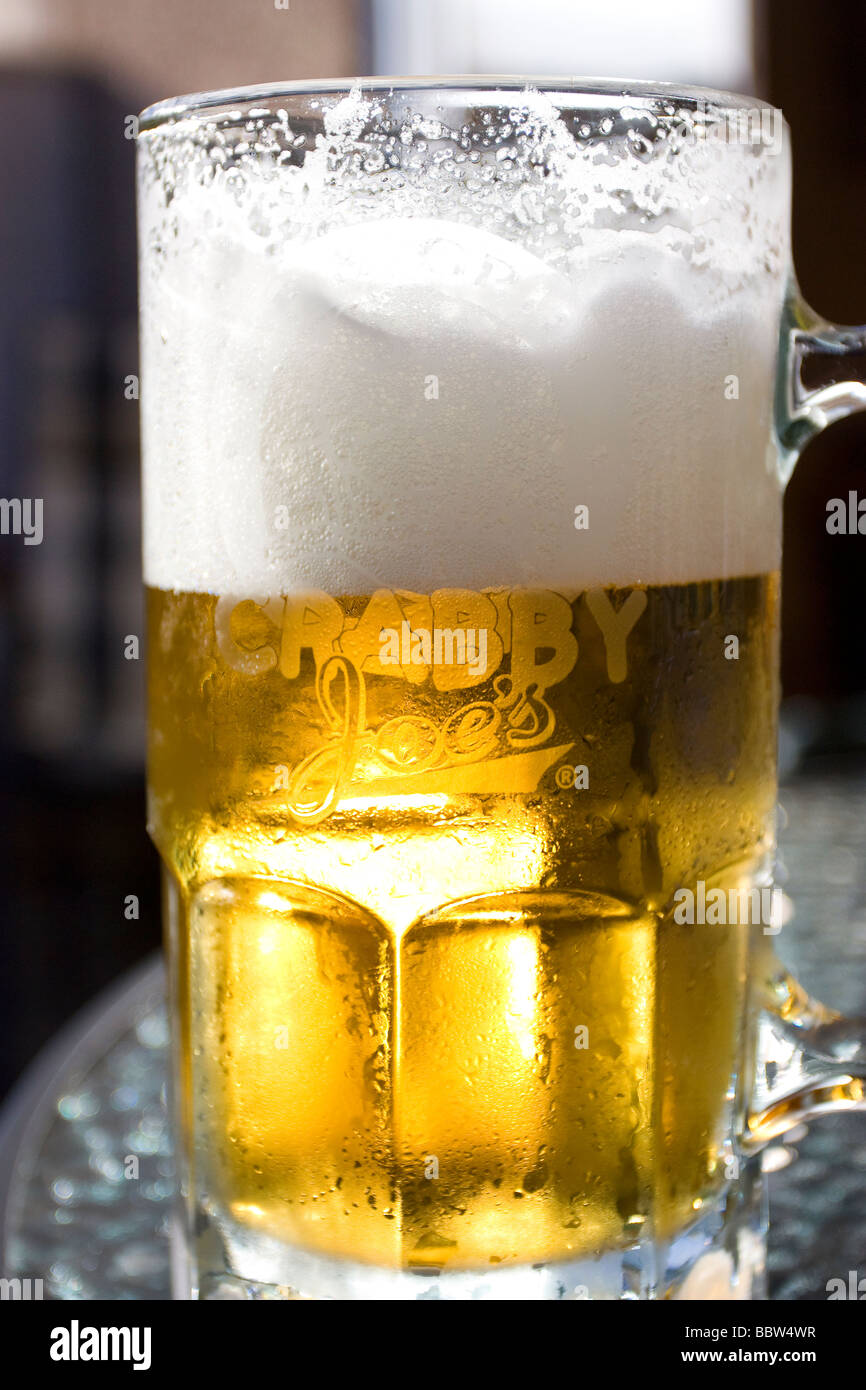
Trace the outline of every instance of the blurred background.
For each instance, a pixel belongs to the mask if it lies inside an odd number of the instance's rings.
[[[696,83],[754,93],[783,108],[793,130],[795,158],[794,248],[803,291],[822,313],[841,322],[866,321],[866,145],[860,136],[866,17],[862,0],[817,7],[809,0],[615,0],[603,6],[576,0],[300,0],[2,0],[0,21],[0,497],[43,497],[46,543],[26,547],[20,536],[0,534],[0,831],[3,895],[0,911],[0,1095],[66,1017],[160,940],[157,862],[144,831],[142,661],[124,658],[125,638],[142,633],[139,540],[135,250],[132,115],[157,98],[208,88],[292,79],[445,72],[613,75]],[[866,579],[863,538],[826,535],[826,500],[865,485],[862,465],[866,415],[837,426],[809,446],[787,495],[783,668],[785,696],[784,769],[795,799],[810,769],[826,792],[850,778],[861,788],[866,725],[866,646],[856,602]],[[866,950],[862,841],[866,827],[846,812],[839,824],[825,817],[824,833],[835,840],[815,894],[832,901],[858,961]],[[840,958],[835,1002],[860,1007],[846,961]]]

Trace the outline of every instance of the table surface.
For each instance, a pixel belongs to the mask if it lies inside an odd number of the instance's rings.
[[[151,961],[98,1000],[63,1032],[32,1067],[0,1113],[0,1210],[7,1277],[42,1277],[45,1297],[60,1299],[164,1299],[170,1297],[167,1231],[174,1186],[172,1146],[165,1106],[168,1038],[161,962]],[[793,778],[781,791],[780,878],[795,910],[780,939],[780,953],[810,991],[844,1011],[866,1016],[866,781],[861,768],[823,770],[819,767]],[[804,1126],[766,1151],[771,1207],[768,1290],[775,1300],[824,1300],[828,1279],[866,1276],[866,1115],[843,1114]]]

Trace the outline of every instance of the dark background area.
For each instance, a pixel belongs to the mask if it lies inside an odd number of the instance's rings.
[[[142,633],[138,501],[137,404],[124,396],[126,377],[136,372],[133,142],[123,138],[125,118],[149,101],[178,91],[279,78],[345,76],[374,71],[386,7],[343,0],[293,0],[288,14],[250,0],[161,0],[147,7],[99,0],[19,0],[15,30],[0,21],[0,368],[0,496],[45,498],[45,543],[26,547],[19,536],[0,537],[0,1094],[68,1015],[160,941],[157,859],[144,830],[143,661],[124,659],[124,638]],[[808,300],[830,319],[866,321],[866,144],[861,137],[866,10],[860,0],[817,6],[805,0],[755,0],[752,51],[742,56],[755,93],[782,107],[792,127],[795,157],[794,248],[801,284]],[[866,645],[857,603],[866,578],[863,538],[827,536],[826,501],[862,485],[866,416],[837,425],[808,447],[788,492],[785,527],[783,677],[789,719],[801,757],[866,744]],[[687,80],[689,72],[647,72],[637,75]],[[137,919],[124,914],[131,894],[140,902]],[[617,5],[611,6],[611,31],[615,54]],[[663,5],[645,23],[663,23]]]
[[[799,283],[807,301],[832,321],[847,323],[866,321],[866,146],[863,139],[862,106],[866,65],[866,7],[855,0],[836,0],[831,6],[819,6],[804,0],[760,0],[756,7],[756,75],[759,94],[783,110],[791,127],[794,156],[793,248]],[[862,744],[866,735],[866,639],[858,615],[858,599],[866,581],[866,551],[859,536],[830,536],[826,530],[826,503],[830,497],[847,497],[849,489],[864,491],[863,457],[866,450],[866,416],[855,416],[826,431],[806,448],[789,486],[785,505],[782,675],[785,696],[808,698],[815,738],[829,745]]]

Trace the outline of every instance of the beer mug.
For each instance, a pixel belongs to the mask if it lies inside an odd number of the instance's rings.
[[[773,882],[782,493],[800,448],[827,422],[863,405],[864,388],[845,356],[862,349],[862,332],[831,327],[804,306],[791,275],[789,137],[779,112],[736,95],[647,84],[379,79],[197,95],[149,108],[138,137],[146,586],[149,618],[149,828],[163,861],[182,1200],[174,1253],[178,1297],[265,1299],[733,1299],[765,1296],[761,1145],[808,1116],[863,1104],[863,1033],[805,995],[777,962]]]

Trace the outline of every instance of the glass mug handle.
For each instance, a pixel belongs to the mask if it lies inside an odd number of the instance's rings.
[[[866,1019],[849,1019],[809,997],[768,948],[767,967],[763,974],[756,1077],[744,1141],[747,1148],[758,1147],[806,1119],[841,1110],[866,1107]],[[866,409],[866,327],[839,327],[820,318],[804,302],[795,289],[789,301],[783,326],[776,403],[776,432],[780,447],[781,480],[786,484],[805,445],[826,426],[853,412]]]

